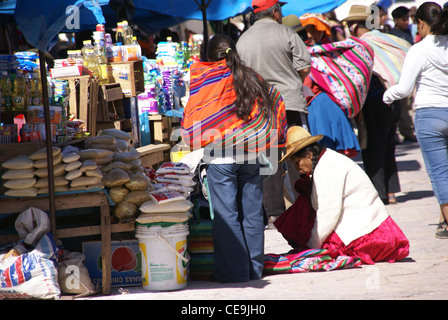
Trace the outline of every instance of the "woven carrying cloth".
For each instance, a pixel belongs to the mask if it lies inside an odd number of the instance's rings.
[[[277,89],[270,87],[270,94],[274,105],[273,108],[274,112],[269,116],[269,120],[256,103],[247,122],[237,117],[235,104],[236,94],[233,88],[233,76],[224,59],[217,62],[199,62],[191,65],[190,97],[185,109],[181,124],[182,128],[182,136],[186,144],[194,149],[209,145],[214,147],[223,148],[233,147],[247,151],[256,152],[264,151],[270,147],[283,147],[286,141],[286,113],[283,99]]]
[[[311,55],[311,71],[310,75],[311,79],[321,87],[335,103],[339,105],[346,115],[351,118],[357,115],[361,109],[365,101],[370,83],[372,72],[374,59],[374,55],[373,51],[366,42],[354,37],[350,37],[343,41],[315,45],[307,48]]]

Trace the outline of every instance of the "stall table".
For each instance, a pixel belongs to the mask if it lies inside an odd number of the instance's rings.
[[[90,235],[101,234],[102,256],[102,294],[110,294],[111,290],[111,233],[116,232],[124,232],[134,230],[134,223],[118,224],[111,224],[110,206],[105,192],[92,192],[55,195],[55,210],[63,210],[92,207],[100,207],[101,221],[100,226],[91,226],[57,229],[55,238],[66,238]],[[9,214],[22,212],[30,207],[38,208],[44,211],[49,211],[49,205],[48,197],[20,198],[12,198],[6,197],[0,199],[0,214]],[[19,240],[17,235],[8,235],[4,236],[0,236],[0,243],[6,243]]]

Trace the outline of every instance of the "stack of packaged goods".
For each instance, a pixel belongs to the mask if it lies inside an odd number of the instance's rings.
[[[96,157],[97,168],[102,172],[103,176],[102,182],[107,189],[110,198],[114,203],[114,216],[122,221],[131,220],[135,218],[138,213],[139,207],[146,201],[150,199],[151,183],[151,181],[145,173],[145,169],[141,165],[140,155],[138,151],[131,146],[131,136],[126,132],[116,129],[104,129],[98,133],[98,137],[93,137],[86,140],[85,145],[86,149],[80,152],[99,152],[100,149],[103,153],[107,151],[109,155],[106,157]]]
[[[13,158],[9,160],[2,163],[2,168],[6,170],[2,176],[2,186],[8,189],[3,193],[7,196],[20,197],[35,197],[37,194],[37,188],[34,187],[37,181],[34,174],[34,161],[29,159],[28,155],[22,155]]]
[[[104,185],[102,181],[103,175],[99,169],[96,161],[99,159],[110,157],[111,152],[107,150],[82,150],[78,151],[75,147],[68,146],[63,152],[63,159],[67,164],[65,169],[66,173],[65,177],[69,182],[69,191],[75,191],[98,190],[103,189]]]
[[[13,112],[16,116],[22,114],[26,115],[26,121],[23,115],[16,130],[21,139],[14,138],[4,142],[15,142],[19,141],[24,142],[37,141],[46,139],[44,108],[39,61],[37,53],[24,51],[26,52],[17,52],[9,59],[0,59],[2,61],[9,61],[2,64],[2,69],[0,83],[0,88],[2,93],[0,111],[5,112]],[[68,102],[67,97],[69,93],[65,86],[66,82],[60,82],[64,89],[59,90],[54,90],[54,85],[52,80],[48,78],[48,93],[50,105],[50,115],[51,129],[53,142],[64,142],[67,140],[66,129],[66,109]],[[7,127],[14,124],[8,124]],[[4,127],[1,132],[5,131]]]
[[[29,159],[34,161],[34,172],[36,179],[36,183],[34,186],[37,190],[37,194],[48,194],[49,191],[48,186],[48,171],[47,154],[46,147],[35,152],[29,156]],[[64,192],[68,191],[68,187],[69,181],[64,177],[66,165],[63,161],[63,155],[61,149],[58,147],[53,147],[53,161],[54,189],[55,193]]]
[[[53,145],[52,153],[53,161],[54,189],[55,193],[59,193],[75,191],[100,190],[104,188],[102,181],[103,176],[96,163],[99,157],[107,157],[114,153],[107,150],[79,150],[75,147],[71,146],[67,146],[62,149]],[[20,197],[34,197],[41,194],[48,194],[48,173],[47,152],[46,147],[38,150],[30,155],[21,155],[2,163],[2,167],[7,170],[2,175],[2,185],[8,189],[4,194],[7,196]]]
[[[67,81],[51,79],[49,83],[49,89],[51,93],[49,99],[51,134],[52,141],[56,143],[62,143],[72,139],[75,136],[67,134],[67,111],[69,91]],[[23,141],[27,141],[46,140],[45,119],[44,108],[42,98],[42,92],[40,78],[37,73],[33,73],[29,79],[29,100],[30,102],[27,108],[27,121],[22,127],[22,136]]]
[[[161,165],[159,169],[155,172],[155,183],[151,186],[154,190],[150,192],[151,198],[139,207],[141,214],[136,221],[141,224],[160,223],[186,223],[191,216],[190,210],[194,205],[187,199],[189,195],[196,183],[188,165],[181,163],[168,162]]]

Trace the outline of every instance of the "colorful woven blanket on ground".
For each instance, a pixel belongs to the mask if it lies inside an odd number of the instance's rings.
[[[329,271],[339,269],[345,269],[349,268],[360,267],[362,263],[360,258],[337,255],[339,254],[325,249],[309,249],[298,253],[276,254],[266,254],[264,264],[264,274],[300,273],[312,271]]]
[[[310,75],[311,79],[321,87],[323,91],[327,93],[334,102],[339,105],[344,112],[349,117],[354,117],[361,109],[365,101],[370,83],[374,59],[374,53],[367,43],[355,37],[350,37],[343,41],[320,44],[308,47],[311,57],[311,71]]]
[[[286,141],[286,113],[283,99],[277,89],[271,87],[270,92],[274,105],[275,112],[269,116],[269,121],[263,112],[255,105],[250,116],[250,120],[246,122],[236,116],[235,107],[236,94],[233,88],[233,76],[224,59],[217,62],[201,62],[193,64],[190,69],[190,98],[184,110],[184,115],[181,122],[183,139],[185,143],[195,150],[208,145],[220,148],[227,148],[232,147],[252,152],[260,152],[272,147],[283,147]]]
[[[411,46],[410,42],[390,34],[383,33],[377,30],[365,33],[361,38],[364,41],[374,50],[374,62],[373,73],[380,77],[386,89],[398,83],[405,57]]]

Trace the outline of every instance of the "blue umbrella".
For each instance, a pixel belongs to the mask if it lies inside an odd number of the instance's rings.
[[[286,16],[292,14],[300,16],[306,13],[319,13],[323,14],[324,13],[329,12],[342,5],[347,0],[289,0],[285,0],[287,3],[282,8],[283,15]]]
[[[69,31],[74,32],[87,28],[94,28],[98,23],[104,24],[105,20],[100,7],[101,4],[107,4],[109,0],[51,0],[41,1],[37,7],[35,0],[17,0],[14,16],[18,26],[24,35],[28,43],[40,50],[44,52],[49,52],[56,43],[60,32],[65,32]]]

